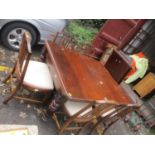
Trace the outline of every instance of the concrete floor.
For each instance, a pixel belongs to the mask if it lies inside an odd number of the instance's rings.
[[[122,120],[119,120],[111,126],[105,133],[105,135],[133,135],[134,134],[130,129]]]
[[[55,126],[51,118],[50,117],[46,117],[47,120],[45,120],[43,119],[41,114],[40,113],[39,114],[37,109],[39,109],[40,108],[33,106],[35,105],[28,105],[15,100],[11,100],[7,105],[2,104],[2,97],[0,97],[0,124],[6,125],[4,124],[17,125],[35,125],[38,129],[38,134],[43,135],[50,135],[57,134],[57,131]]]

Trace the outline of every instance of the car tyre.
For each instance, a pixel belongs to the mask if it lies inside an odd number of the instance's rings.
[[[31,44],[32,46],[36,43],[37,39],[37,34],[35,30],[31,25],[24,23],[22,23],[18,22],[20,23],[15,22],[17,23],[12,23],[6,26],[2,29],[1,36],[1,40],[3,45],[8,48],[12,50],[17,51],[19,50],[19,45],[14,45],[10,43],[8,37],[10,37],[10,33],[12,32],[16,32],[16,30],[27,31],[30,35],[31,40]],[[20,44],[19,42],[18,44]]]

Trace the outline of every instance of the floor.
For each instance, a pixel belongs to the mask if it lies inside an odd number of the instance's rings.
[[[32,105],[21,103],[18,101],[13,100],[9,102],[10,103],[6,105],[2,104],[2,97],[0,97],[0,124],[7,125],[33,125],[37,127],[38,129],[38,134],[43,135],[49,135],[58,134],[55,126],[50,117],[45,117],[44,114],[42,114],[43,109]]]
[[[11,125],[9,126],[16,125],[27,125],[34,126],[37,128],[39,136],[40,135],[53,135],[58,134],[56,127],[51,118],[47,113],[46,109],[45,108],[40,106],[36,106],[33,104],[24,103],[22,100],[12,100],[6,105],[2,104],[3,96],[3,94],[5,94],[2,83],[0,83],[0,126],[7,125]],[[108,129],[105,134],[110,135],[121,135],[142,134],[148,134],[148,130],[143,130],[139,133],[134,133],[131,129],[123,120],[119,120]],[[7,49],[2,46],[0,46],[0,65],[3,66],[9,66],[11,67],[13,65],[18,54],[17,52],[14,52]],[[33,59],[38,59],[39,56],[41,52],[42,46],[37,46],[33,48]],[[8,73],[0,71],[0,78],[3,79],[6,75]],[[125,85],[122,86],[126,87]]]

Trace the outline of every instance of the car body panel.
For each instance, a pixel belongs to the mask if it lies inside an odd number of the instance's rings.
[[[39,33],[39,36],[41,37],[38,38],[39,42],[37,43],[42,44],[43,44],[46,39],[50,39],[52,33],[59,32],[63,31],[63,30],[67,25],[67,20],[63,19],[0,19],[0,30],[4,28],[6,24],[8,24],[14,22],[22,22],[27,23],[31,25],[36,28]]]

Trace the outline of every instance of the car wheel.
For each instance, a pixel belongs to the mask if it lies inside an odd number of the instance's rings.
[[[18,51],[22,40],[22,37],[25,31],[26,32],[29,34],[31,40],[31,44],[32,46],[36,43],[37,39],[37,35],[36,32],[33,27],[25,23],[13,23],[11,24],[10,24],[5,27],[4,28],[1,33],[1,40],[3,44],[3,45],[12,50]]]

